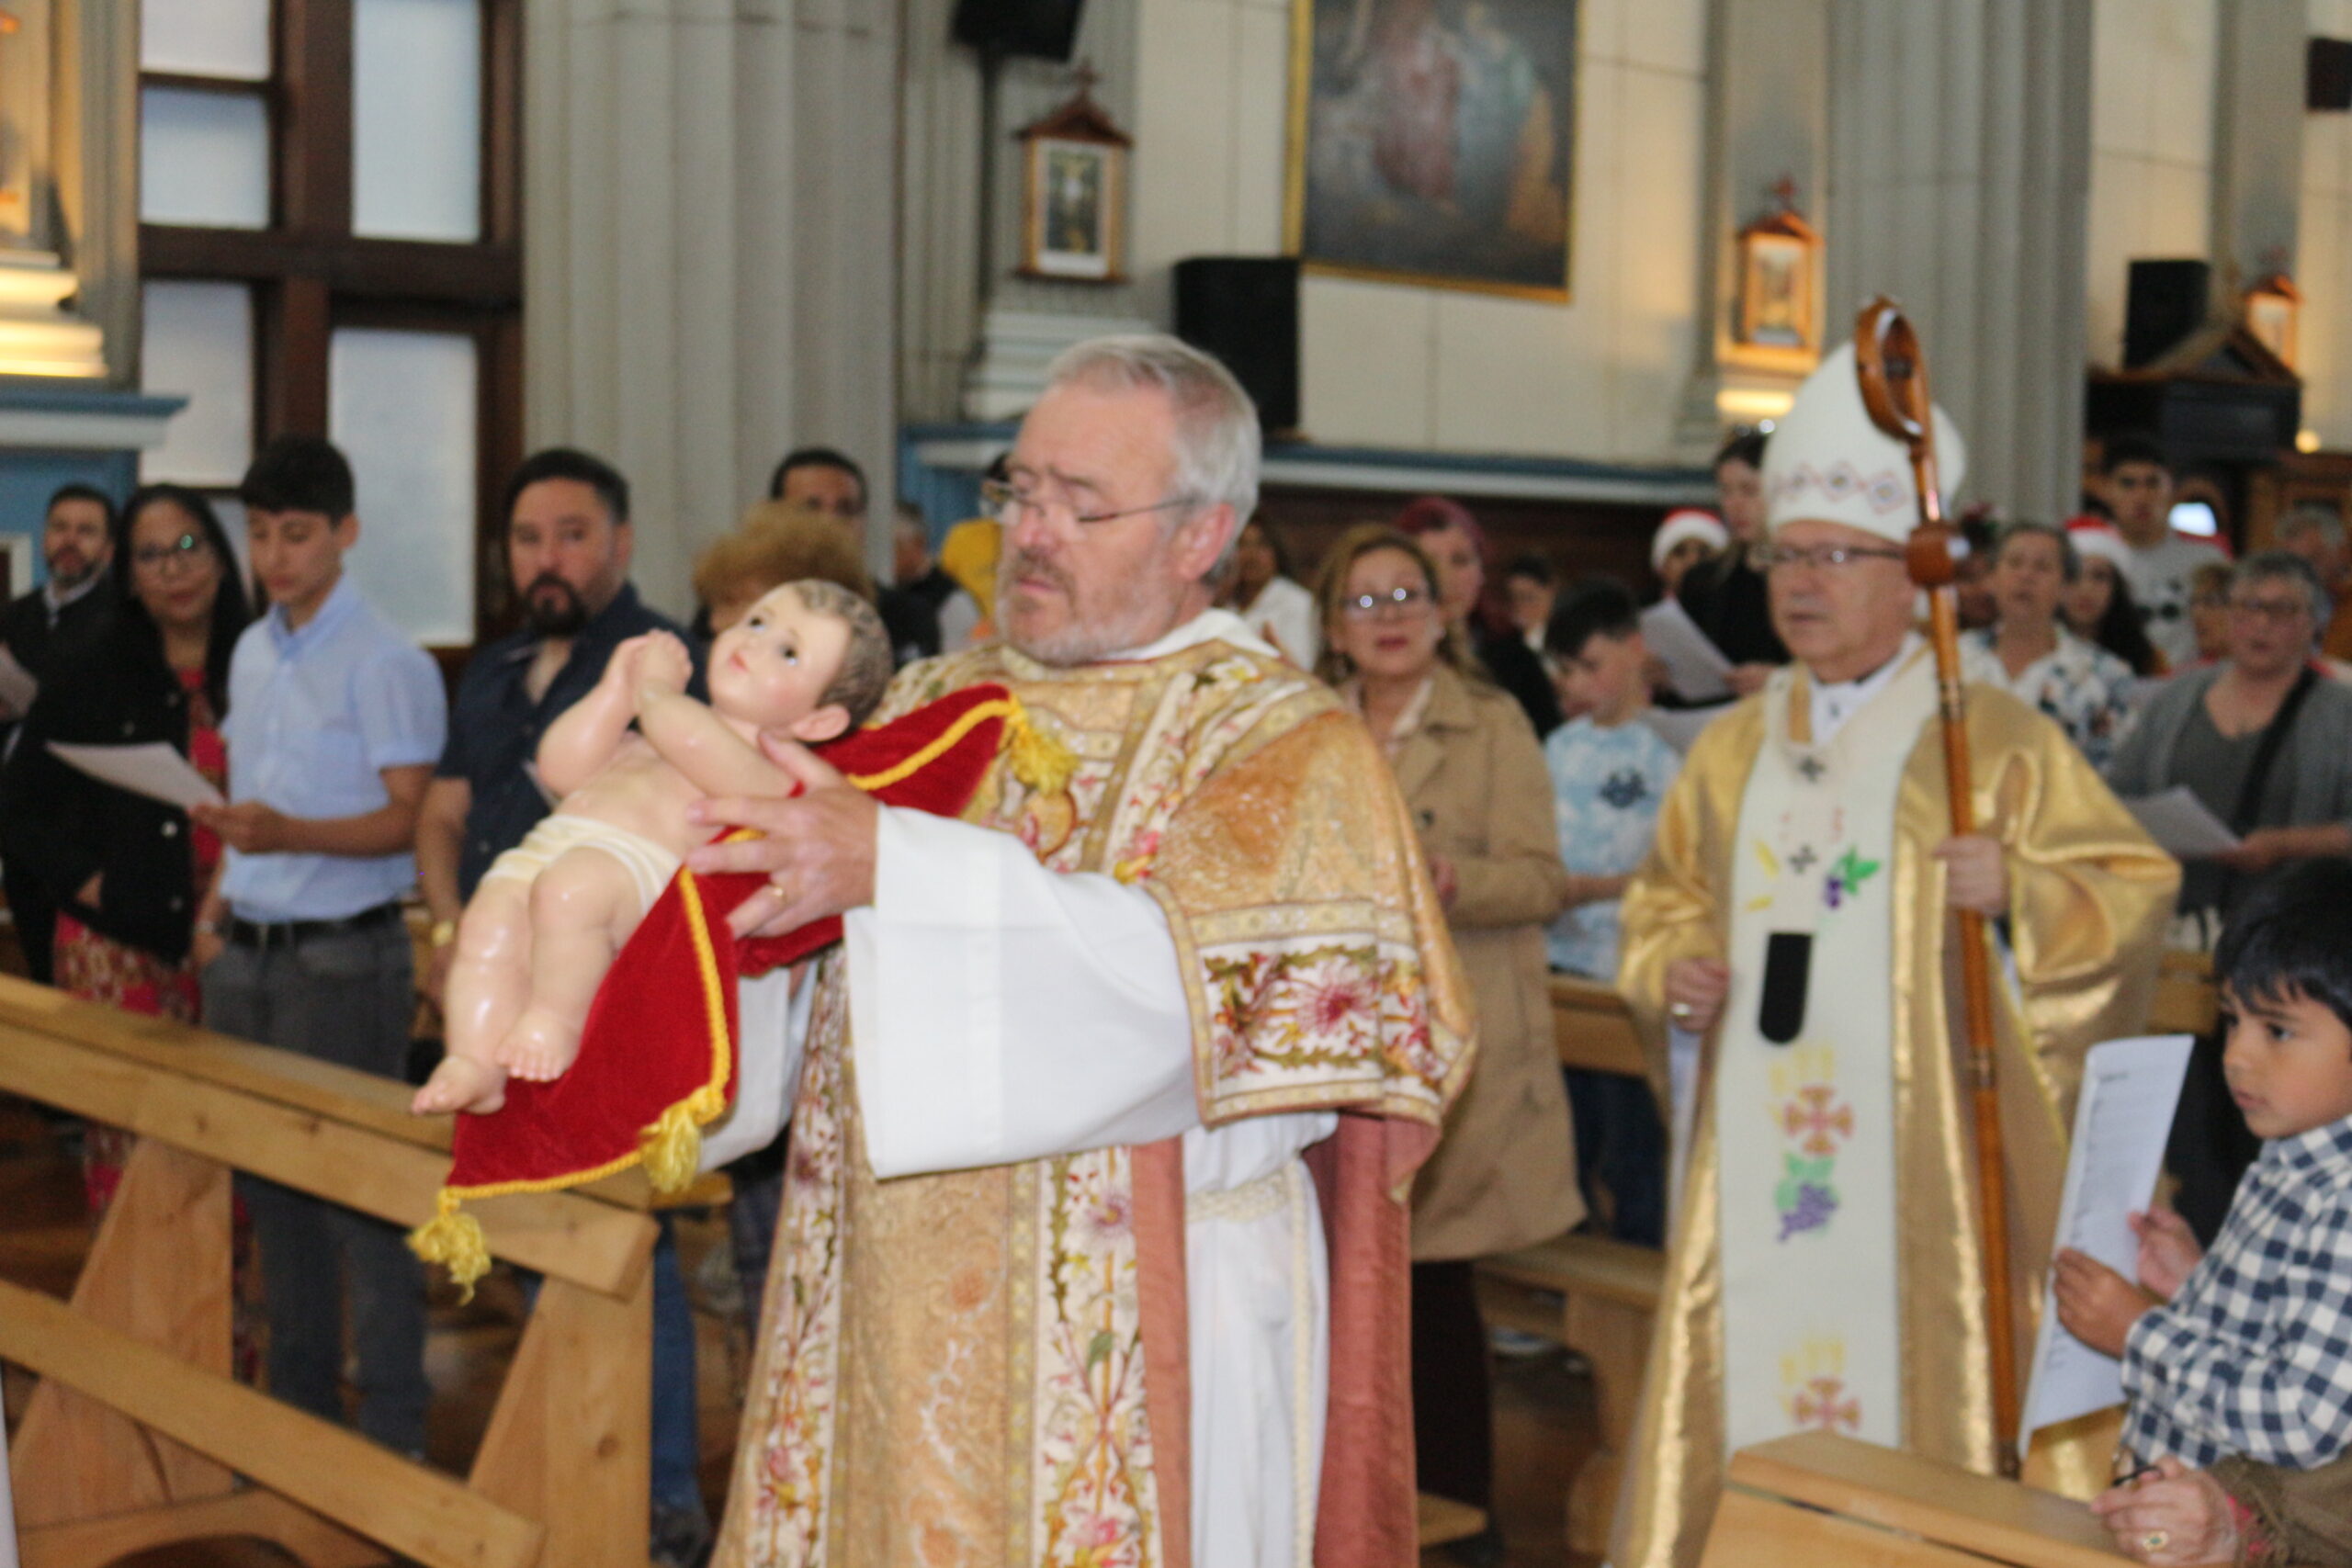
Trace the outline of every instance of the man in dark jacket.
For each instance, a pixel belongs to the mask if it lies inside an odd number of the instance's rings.
[[[98,592],[112,558],[114,510],[110,498],[91,486],[74,482],[58,489],[47,504],[42,547],[48,579],[41,586],[12,601],[0,615],[0,650],[37,683],[44,678],[52,651],[68,647],[103,615],[111,595]],[[0,867],[8,906],[32,978],[46,985],[52,979],[51,938],[56,910],[40,884],[13,866]],[[7,699],[8,682],[0,681],[0,749],[11,740],[23,711]]]

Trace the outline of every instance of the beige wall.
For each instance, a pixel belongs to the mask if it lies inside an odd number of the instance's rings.
[[[2086,256],[2089,358],[2098,365],[2120,365],[2130,259],[2208,256],[2211,253],[2217,0],[2097,0],[2094,23],[2092,162]]]
[[[1676,419],[1693,358],[1703,161],[1705,0],[1584,0],[1577,92],[1571,304],[1562,305],[1310,276],[1302,297],[1302,423],[1317,442],[1639,461],[1670,461]],[[1140,28],[1134,256],[1146,308],[1166,319],[1168,265],[1186,254],[1277,254],[1282,250],[1290,0],[1138,0]]]

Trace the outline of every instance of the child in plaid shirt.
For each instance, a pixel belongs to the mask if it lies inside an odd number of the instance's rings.
[[[2161,1210],[2136,1217],[2141,1289],[2078,1252],[2060,1253],[2055,1279],[2060,1321],[2084,1343],[2121,1359],[2128,1402],[2122,1442],[2138,1461],[2173,1456],[2200,1469],[2232,1454],[2300,1470],[2329,1461],[2352,1444],[2352,860],[2323,859],[2301,862],[2258,886],[2230,922],[2214,956],[2227,1034],[2223,1070],[2249,1128],[2267,1142],[2237,1192],[2211,1252],[2202,1258],[2179,1218]]]

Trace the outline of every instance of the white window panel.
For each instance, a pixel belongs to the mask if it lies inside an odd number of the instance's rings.
[[[371,237],[469,243],[480,239],[482,73],[481,0],[356,0],[354,7],[354,233]]]
[[[141,65],[144,71],[260,81],[270,75],[270,0],[141,0]]]
[[[188,404],[168,423],[164,445],[140,456],[141,478],[200,485],[235,485],[241,479],[254,451],[254,343],[252,293],[243,284],[157,280],[143,286],[142,387],[146,391],[187,397]]]
[[[258,96],[233,95],[149,85],[141,90],[141,217],[149,222],[241,229],[266,228],[270,214],[269,130],[266,106]]]
[[[330,436],[347,454],[355,471],[362,536],[349,561],[355,579],[379,609],[421,643],[464,644],[473,637],[478,384],[475,341],[465,334],[346,328],[334,331],[330,351]]]

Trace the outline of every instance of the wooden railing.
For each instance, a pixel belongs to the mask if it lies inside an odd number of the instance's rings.
[[[647,1560],[651,1222],[645,1183],[634,1172],[588,1190],[487,1201],[476,1208],[492,1253],[542,1272],[543,1286],[469,1476],[461,1480],[424,1466],[231,1379],[231,1173],[245,1171],[408,1228],[429,1219],[447,1165],[448,1124],[409,1117],[406,1087],[295,1055],[69,998],[47,988],[0,976],[0,1089],[136,1133],[141,1136],[69,1302],[0,1282],[0,1357],[40,1376],[9,1454],[25,1568],[93,1568],[171,1541],[235,1534],[269,1540],[311,1568],[356,1568],[397,1556],[438,1568],[644,1568]]]

